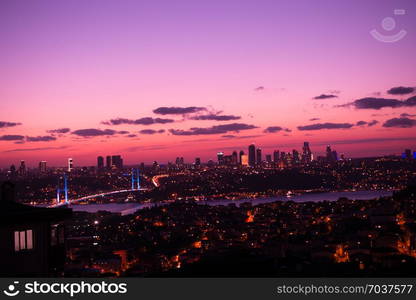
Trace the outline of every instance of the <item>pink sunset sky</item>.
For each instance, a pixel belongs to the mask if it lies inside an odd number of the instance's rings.
[[[97,155],[122,155],[126,164],[174,161],[176,156],[183,156],[189,163],[199,156],[204,161],[215,159],[217,151],[247,150],[249,143],[255,143],[268,155],[275,149],[283,151],[300,150],[304,141],[309,141],[315,155],[322,155],[327,144],[348,157],[372,156],[401,153],[406,147],[416,151],[416,1],[403,1],[322,1],[227,1],[37,1],[5,0],[0,2],[0,167],[8,167],[24,159],[29,166],[36,166],[40,160],[46,160],[50,166],[64,166],[68,157],[72,157],[76,165],[95,165]],[[375,39],[369,32],[374,29],[385,35],[393,35],[402,30],[406,31],[404,38],[394,43],[386,43]],[[394,29],[388,30],[382,27],[382,20],[389,16],[396,21]],[[394,15],[394,9],[405,9],[405,15]]]

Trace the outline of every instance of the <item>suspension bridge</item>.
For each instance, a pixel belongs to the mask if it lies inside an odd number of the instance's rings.
[[[140,182],[140,176],[139,169],[132,169],[131,176],[131,189],[124,189],[104,192],[85,196],[73,199],[68,199],[68,179],[67,174],[64,174],[63,179],[63,186],[64,188],[63,193],[64,197],[61,201],[61,196],[62,192],[60,186],[60,180],[58,181],[56,201],[57,202],[49,206],[51,207],[56,207],[63,206],[75,203],[80,202],[86,201],[90,199],[108,196],[111,195],[134,192],[148,190],[145,188],[141,187]]]

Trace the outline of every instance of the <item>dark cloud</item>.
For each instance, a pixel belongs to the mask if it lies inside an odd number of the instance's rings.
[[[174,135],[186,136],[195,135],[203,135],[220,134],[224,134],[228,132],[238,132],[244,130],[248,130],[256,128],[258,128],[257,126],[241,123],[234,123],[230,124],[218,125],[206,128],[199,128],[195,127],[188,130],[184,130],[170,129],[169,132]]]
[[[412,93],[416,90],[412,87],[406,87],[401,86],[397,87],[394,87],[388,90],[387,93],[393,95],[403,95]]]
[[[369,122],[368,121],[367,126],[369,126],[370,127],[375,125],[379,123],[377,120],[373,120]]]
[[[408,117],[415,117],[416,115],[416,114],[413,114],[403,113],[399,116],[403,118]]]
[[[285,128],[278,126],[269,126],[271,127],[267,127],[264,131],[266,133],[274,133],[282,131],[289,132],[291,132],[291,130],[287,128]]]
[[[317,100],[321,100],[326,99],[336,98],[338,97],[337,95],[329,94],[321,94],[321,95],[313,97],[313,99]]]
[[[146,117],[134,120],[130,119],[122,118],[111,119],[110,121],[106,121],[102,122],[102,124],[109,125],[120,125],[124,124],[133,125],[144,125],[161,124],[172,123],[175,121],[172,119],[155,118],[149,117]]]
[[[71,132],[71,134],[76,135],[83,137],[87,137],[104,136],[114,135],[117,134],[117,131],[110,129],[105,129],[105,130],[89,128],[90,129],[82,129]]]
[[[55,141],[56,139],[56,137],[50,136],[39,136],[33,137],[27,136],[26,139],[27,142],[44,142]]]
[[[269,126],[271,127],[267,127],[264,131],[266,133],[275,133],[283,130],[283,128],[279,126]]]
[[[414,96],[404,101],[396,100],[398,99],[378,98],[368,97],[356,100],[353,102],[338,106],[341,107],[352,106],[358,109],[374,109],[378,110],[385,107],[395,108],[402,107],[411,107],[416,106],[416,96]]]
[[[156,130],[150,129],[147,129],[139,131],[140,134],[144,134],[151,135],[160,133],[164,133],[165,131],[164,129]]]
[[[203,107],[197,107],[194,106],[190,107],[160,107],[153,110],[154,114],[169,115],[183,115],[187,114],[196,113],[207,110],[207,108]]]
[[[20,125],[21,125],[21,123],[13,122],[0,121],[0,128],[14,127]]]
[[[378,122],[377,120],[373,120],[369,122],[365,121],[358,121],[356,124],[356,126],[362,126],[367,125],[369,127],[376,125]]]
[[[297,126],[298,130],[303,131],[314,130],[333,129],[346,129],[350,128],[354,126],[354,124],[346,123],[316,123],[318,124],[314,124],[302,126]]]
[[[64,134],[70,132],[70,128],[61,128],[57,129],[47,130],[48,133],[55,134]]]
[[[20,135],[2,135],[4,136],[0,136],[0,141],[14,141],[23,140],[24,138],[24,136]]]
[[[255,88],[254,91],[261,91],[265,90],[265,87],[263,86],[259,86]]]
[[[130,134],[128,135],[127,136],[127,137],[132,138],[133,138],[138,136],[135,134]]]
[[[408,128],[415,127],[416,125],[416,120],[407,118],[394,118],[387,120],[383,125],[383,127],[387,127],[388,128],[393,127],[404,128]]]
[[[195,120],[208,120],[221,121],[225,121],[238,120],[242,118],[240,116],[228,115],[210,114],[206,115],[203,115],[195,116],[188,119]]]
[[[309,121],[317,121],[321,119],[319,118],[313,118],[309,119]]]
[[[408,99],[404,101],[404,105],[403,106],[411,107],[416,106],[416,96],[412,96],[414,97],[408,98]]]
[[[123,131],[119,131],[116,133],[124,135],[125,134],[129,134],[129,131],[121,130]]]

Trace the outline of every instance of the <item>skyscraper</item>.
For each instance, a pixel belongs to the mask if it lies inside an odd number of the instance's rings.
[[[332,162],[333,160],[332,151],[330,146],[329,144],[326,148],[326,158],[327,162]]]
[[[293,159],[293,163],[298,163],[300,162],[300,158],[299,153],[296,149],[293,149],[292,154]]]
[[[42,173],[46,173],[47,168],[47,164],[46,166],[47,162],[46,161],[43,161],[39,162],[39,172]]]
[[[201,164],[201,160],[198,156],[196,159],[195,157],[195,166],[200,166]]]
[[[309,142],[304,142],[303,151],[302,159],[303,163],[310,163],[312,160],[312,153],[310,149]]]
[[[271,163],[272,162],[272,158],[271,154],[267,154],[266,157],[266,162]]]
[[[273,161],[274,163],[278,163],[280,159],[280,154],[278,150],[275,150],[273,153]]]
[[[102,156],[98,156],[97,159],[97,166],[98,170],[100,170],[104,168],[104,158]]]
[[[106,167],[107,169],[111,169],[112,165],[112,161],[111,156],[106,156]]]
[[[224,153],[222,152],[218,152],[217,155],[218,163],[219,165],[223,165],[224,163]]]
[[[71,172],[73,169],[73,159],[72,158],[68,158],[68,172]]]
[[[239,153],[239,164],[242,165],[242,156],[245,154],[243,150],[242,149]]]
[[[261,148],[257,148],[256,153],[256,161],[259,166],[262,162],[262,152]]]
[[[113,166],[118,169],[122,169],[123,167],[123,160],[120,155],[113,155],[111,158],[112,162],[112,166]]]
[[[250,166],[254,166],[256,163],[256,149],[254,144],[251,144],[248,148],[248,161]]]
[[[22,176],[26,175],[26,170],[25,161],[23,160],[21,160],[20,164],[19,171],[18,171],[20,176]]]
[[[232,155],[232,159],[231,164],[233,165],[237,165],[238,163],[238,156],[237,151],[233,151]]]

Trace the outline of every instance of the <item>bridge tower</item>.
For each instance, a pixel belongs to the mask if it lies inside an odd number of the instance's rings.
[[[136,187],[138,191],[139,189],[140,191],[140,184],[139,173],[139,169],[134,169],[133,167],[131,177],[131,189],[134,190],[135,190]]]
[[[59,182],[58,180],[57,195],[56,200],[57,198],[56,204],[59,204],[60,202],[60,193]]]
[[[136,180],[137,186],[137,190],[140,190],[140,179],[139,174],[139,170],[137,167],[136,172],[137,177]]]
[[[64,188],[65,200],[65,204],[66,204],[70,203],[68,201],[68,189],[67,180],[67,176],[68,175],[64,174]]]

